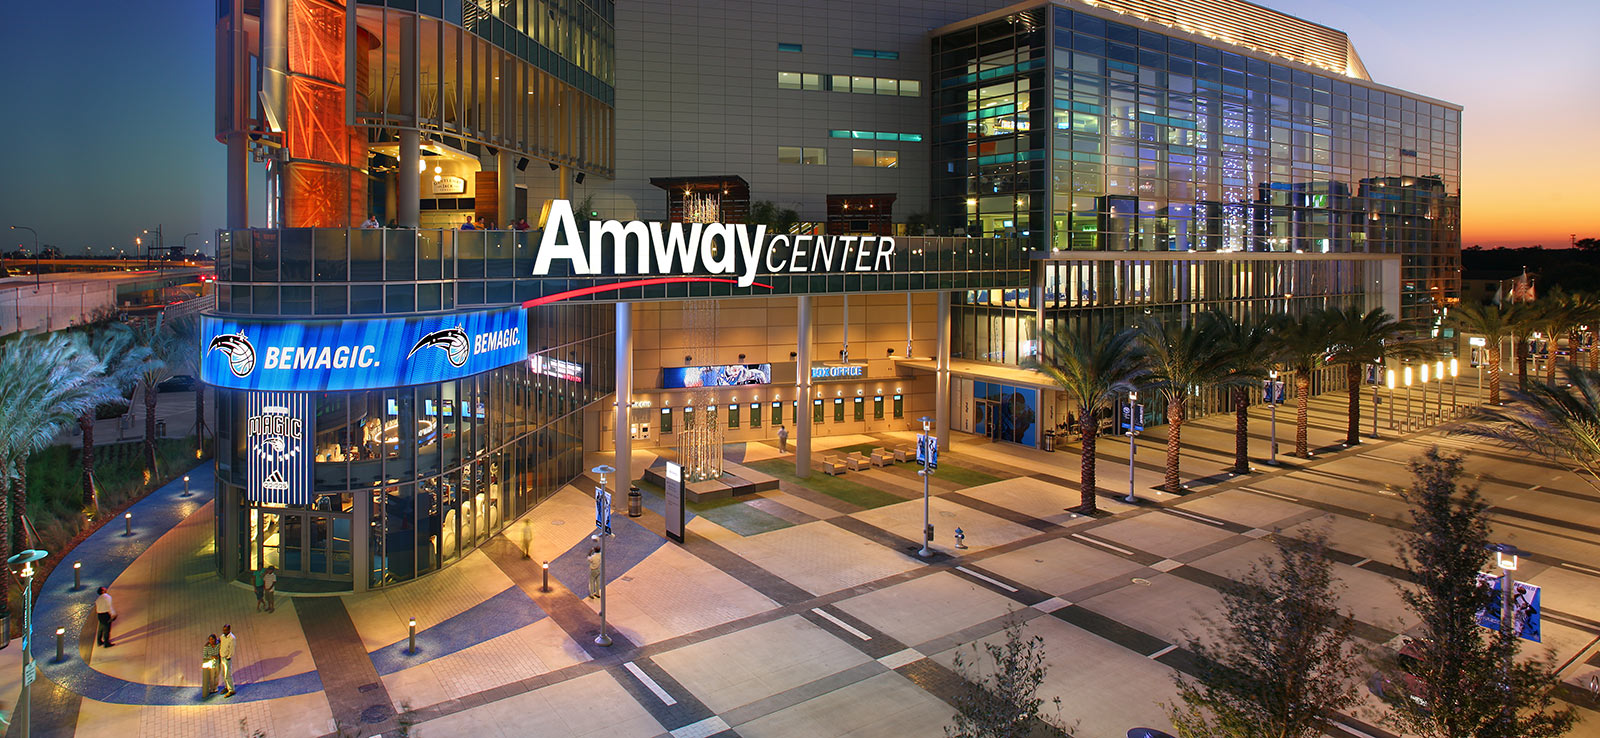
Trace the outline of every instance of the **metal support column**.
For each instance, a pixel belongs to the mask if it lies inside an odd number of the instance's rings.
[[[399,167],[396,173],[396,208],[398,225],[403,228],[417,228],[420,224],[420,199],[421,161],[419,132],[416,128],[408,126],[400,128]],[[403,24],[399,47],[400,55],[400,109],[413,116],[418,111],[419,85],[417,70],[417,47],[415,19],[400,13]]]
[[[614,464],[616,471],[614,486],[616,493],[626,495],[631,486],[633,476],[631,466],[631,412],[633,369],[633,339],[631,327],[631,303],[617,302],[616,307],[615,361],[616,373],[616,406],[614,443],[616,460]]]
[[[949,403],[950,367],[950,340],[951,326],[950,315],[951,297],[950,292],[938,292],[936,315],[936,328],[937,336],[935,384],[935,435],[940,448],[946,450],[950,449],[950,414]]]
[[[357,491],[353,495],[351,553],[354,562],[351,571],[353,579],[353,592],[362,593],[368,590],[371,579],[371,568],[373,558],[370,554],[370,535],[360,534],[369,530],[369,523],[372,519],[372,491]]]
[[[509,229],[516,219],[515,206],[516,173],[513,153],[505,149],[499,149],[497,156],[497,167],[498,225],[501,229]]]
[[[810,473],[812,431],[811,388],[811,355],[813,334],[811,296],[799,296],[797,300],[797,332],[796,399],[795,465],[797,477],[806,478]]]

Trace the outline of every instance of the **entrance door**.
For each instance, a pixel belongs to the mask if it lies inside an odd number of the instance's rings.
[[[1000,431],[999,412],[999,403],[992,400],[977,399],[974,403],[974,432],[981,435],[987,436],[992,439],[997,439]]]
[[[351,518],[347,515],[310,511],[257,509],[258,520],[256,533],[257,559],[263,565],[276,565],[283,576],[328,579],[348,579],[351,575]]]

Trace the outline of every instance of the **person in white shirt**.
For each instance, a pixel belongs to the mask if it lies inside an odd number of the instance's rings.
[[[225,624],[222,629],[219,647],[221,678],[218,691],[224,693],[224,697],[232,697],[235,693],[235,688],[233,680],[231,662],[235,652],[236,644],[236,638],[231,632],[231,625]]]
[[[96,645],[111,648],[114,644],[111,639],[111,623],[117,616],[111,597],[106,587],[99,587],[97,598],[94,605],[99,625],[97,630]]]

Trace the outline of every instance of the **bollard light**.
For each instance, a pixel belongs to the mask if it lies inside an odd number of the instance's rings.
[[[81,562],[74,562],[73,566],[74,582],[74,590],[78,590],[82,588],[81,581]]]
[[[132,536],[131,527],[131,512],[125,514],[124,518],[125,520],[125,536]]]
[[[409,633],[408,654],[416,654],[416,630],[417,622],[415,617],[409,618]]]
[[[56,661],[61,662],[65,660],[64,651],[64,641],[65,627],[58,627],[55,632],[56,638]]]
[[[182,497],[189,497],[190,493],[189,484],[190,478],[187,474],[183,478],[183,488]]]
[[[544,593],[549,593],[551,590],[549,584],[549,562],[547,561],[541,565],[542,573],[542,582],[540,591]]]

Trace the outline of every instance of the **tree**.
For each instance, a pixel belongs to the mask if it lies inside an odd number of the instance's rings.
[[[1187,413],[1190,394],[1197,387],[1219,384],[1230,378],[1232,358],[1228,346],[1221,336],[1214,320],[1203,315],[1195,319],[1163,320],[1158,317],[1147,317],[1138,324],[1135,343],[1144,371],[1145,382],[1159,391],[1166,405],[1168,431],[1164,490],[1170,494],[1180,494],[1181,432]]]
[[[1543,458],[1574,473],[1596,490],[1600,492],[1600,373],[1584,369],[1570,371],[1570,386],[1536,385],[1518,398],[1523,402],[1513,406],[1487,408],[1480,412],[1477,421],[1457,428],[1456,433],[1498,441],[1514,449]]]
[[[1233,470],[1237,475],[1250,472],[1248,451],[1249,393],[1265,379],[1273,363],[1270,348],[1272,338],[1267,323],[1259,320],[1240,321],[1221,311],[1211,313],[1219,340],[1226,344],[1230,360],[1228,366],[1229,375],[1225,382],[1230,391],[1235,413],[1235,457]]]
[[[1361,661],[1353,635],[1354,620],[1334,607],[1342,588],[1333,576],[1331,559],[1326,558],[1326,531],[1315,531],[1298,540],[1280,536],[1274,538],[1277,556],[1252,566],[1245,576],[1222,585],[1224,623],[1213,623],[1209,639],[1190,638],[1186,648],[1195,656],[1195,677],[1175,676],[1180,703],[1165,706],[1181,738],[1314,738],[1331,728],[1333,715],[1359,702],[1359,691],[1354,676]]]
[[[1131,389],[1139,371],[1132,330],[1117,330],[1107,322],[1092,336],[1074,331],[1061,320],[1062,327],[1055,333],[1046,335],[1046,356],[1041,368],[1077,406],[1081,440],[1080,461],[1080,505],[1076,511],[1086,515],[1096,512],[1096,440],[1099,418],[1113,409],[1119,395]]]
[[[1477,577],[1490,560],[1488,504],[1473,486],[1457,488],[1463,469],[1462,456],[1441,453],[1434,447],[1409,464],[1416,481],[1402,497],[1410,505],[1413,524],[1405,531],[1399,551],[1402,565],[1410,572],[1411,584],[1400,587],[1400,595],[1420,621],[1419,638],[1413,641],[1414,657],[1408,668],[1411,680],[1400,679],[1395,666],[1386,668],[1392,683],[1405,685],[1400,694],[1385,694],[1393,710],[1388,720],[1398,729],[1425,738],[1544,738],[1564,735],[1577,720],[1573,708],[1553,709],[1559,677],[1552,655],[1518,661],[1519,640],[1509,628],[1495,633],[1478,626],[1478,613],[1490,605],[1491,591],[1479,585]]]
[[[1391,356],[1413,353],[1400,341],[1409,328],[1378,307],[1363,314],[1358,308],[1331,308],[1325,311],[1323,318],[1327,324],[1329,343],[1326,358],[1327,363],[1344,367],[1347,381],[1348,411],[1346,445],[1357,445],[1360,441],[1359,431],[1361,406],[1360,395],[1363,368],[1378,363]]]
[[[749,209],[749,223],[757,225],[766,225],[771,230],[778,233],[788,233],[799,221],[798,213],[792,209],[780,208],[772,201],[760,200],[751,203]]]
[[[1323,312],[1319,310],[1296,316],[1280,316],[1272,328],[1275,358],[1294,373],[1297,403],[1295,455],[1301,458],[1309,457],[1307,436],[1311,374],[1325,363],[1330,338]]]
[[[1485,339],[1486,358],[1479,360],[1488,367],[1489,404],[1496,406],[1501,403],[1501,343],[1505,338],[1515,336],[1517,323],[1523,307],[1508,302],[1497,304],[1474,304],[1465,302],[1452,308],[1448,320],[1448,325],[1465,333],[1480,335]]]
[[[158,385],[173,375],[170,361],[174,356],[176,343],[171,332],[164,324],[164,313],[158,313],[154,319],[133,324],[136,345],[148,351],[148,359],[142,364],[138,387],[142,391],[145,408],[145,429],[143,445],[145,460],[145,482],[150,483],[158,474],[156,447],[157,423],[156,414],[159,392]]]
[[[1573,296],[1559,286],[1555,286],[1533,305],[1534,316],[1530,318],[1530,325],[1543,335],[1547,341],[1546,364],[1546,384],[1555,384],[1556,355],[1560,338],[1579,323],[1576,317],[1579,307]],[[1569,347],[1576,353],[1576,341]],[[1523,391],[1528,391],[1524,385]]]
[[[86,337],[86,346],[100,366],[96,379],[105,385],[105,389],[118,398],[112,404],[125,408],[128,404],[123,395],[144,372],[150,353],[147,347],[136,345],[134,332],[126,324],[110,323],[96,328]],[[82,434],[82,504],[85,509],[98,508],[98,502],[93,483],[95,464],[94,426],[98,409],[92,409],[79,416],[78,421]]]
[[[1012,613],[1005,622],[1004,641],[1000,643],[973,644],[955,653],[953,668],[967,683],[967,688],[954,699],[957,710],[945,732],[946,738],[1029,738],[1035,736],[1068,736],[1060,722],[1060,698],[1054,698],[1047,703],[1037,693],[1047,674],[1049,665],[1041,636],[1023,639],[1023,620]],[[986,657],[992,669],[986,674],[977,667]]]

